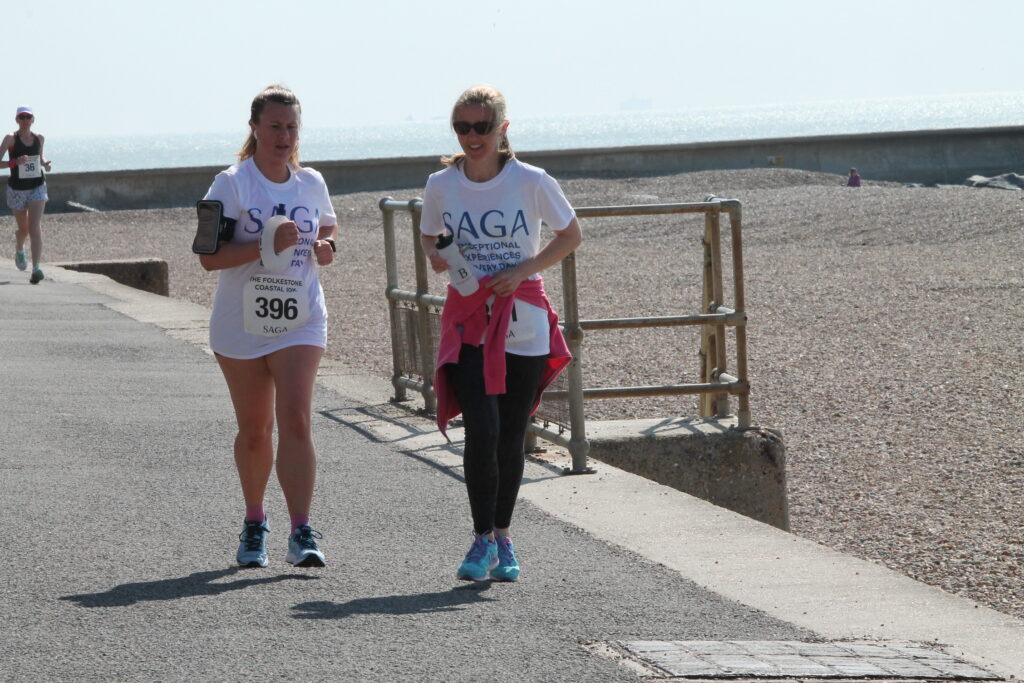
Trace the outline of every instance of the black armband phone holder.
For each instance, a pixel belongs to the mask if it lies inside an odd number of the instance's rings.
[[[215,254],[221,242],[232,240],[237,220],[223,216],[223,204],[216,200],[201,200],[196,203],[198,220],[196,233],[192,247],[193,252],[199,254]]]

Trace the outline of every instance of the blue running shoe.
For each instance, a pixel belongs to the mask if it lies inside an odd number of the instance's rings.
[[[15,263],[18,270],[23,271],[27,270],[27,261],[25,252],[20,250],[16,250],[15,257]]]
[[[512,582],[517,580],[520,574],[520,566],[517,560],[513,544],[509,536],[496,539],[498,563],[490,572],[490,576],[495,580]]]
[[[30,277],[30,284],[37,284],[44,279],[44,275],[42,271],[39,267],[35,267]]]
[[[268,557],[266,549],[266,537],[269,532],[268,522],[245,521],[243,530],[239,535],[240,544],[236,556],[239,565],[246,567],[268,567]]]
[[[322,534],[307,525],[302,525],[294,530],[293,534],[289,538],[289,548],[286,558],[287,562],[298,567],[325,567],[324,554],[319,549],[315,539],[322,539]]]
[[[457,571],[457,578],[470,581],[485,581],[489,571],[498,565],[498,547],[496,542],[484,536],[474,534],[474,542]]]

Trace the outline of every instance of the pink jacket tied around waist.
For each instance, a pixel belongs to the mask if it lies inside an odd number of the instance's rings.
[[[532,415],[539,406],[542,393],[573,359],[558,325],[558,316],[552,308],[544,290],[542,279],[524,280],[511,296],[496,296],[488,319],[486,301],[494,292],[484,284],[492,278],[488,276],[480,280],[481,287],[473,294],[464,297],[449,284],[447,292],[447,299],[441,315],[439,344],[434,383],[437,400],[437,424],[442,434],[446,436],[447,423],[462,412],[453,388],[448,380],[446,365],[458,363],[462,342],[475,344],[484,337],[484,374],[486,394],[493,395],[505,393],[505,342],[515,298],[548,311],[550,351],[547,364],[531,410]]]

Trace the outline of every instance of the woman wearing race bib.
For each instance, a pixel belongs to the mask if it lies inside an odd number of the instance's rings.
[[[51,164],[44,156],[44,137],[31,131],[35,116],[31,107],[21,106],[16,111],[17,131],[5,137],[0,145],[0,159],[8,153],[10,173],[6,195],[6,200],[15,217],[17,225],[16,236],[15,264],[19,270],[25,271],[28,265],[24,248],[25,239],[31,240],[32,271],[29,282],[36,285],[45,277],[39,266],[42,252],[41,221],[46,202],[48,198],[43,171],[49,172]]]
[[[465,427],[464,470],[474,530],[473,544],[456,572],[459,579],[516,581],[521,571],[510,537],[510,524],[524,469],[524,440],[530,417],[539,404],[542,391],[571,360],[539,273],[562,260],[580,244],[583,235],[575,214],[556,181],[540,169],[517,161],[508,143],[505,98],[491,86],[476,86],[462,93],[452,109],[451,123],[463,152],[442,160],[448,167],[430,176],[425,187],[420,227],[422,245],[435,272],[448,270],[449,265],[436,248],[438,237],[451,234],[481,286],[466,297],[449,285],[442,317],[435,386],[438,401],[437,422],[443,434],[448,420],[462,412]],[[553,229],[553,237],[542,245],[541,222]]]
[[[301,111],[299,100],[285,87],[273,84],[256,96],[251,105],[250,134],[238,156],[241,161],[217,175],[204,199],[222,202],[224,218],[236,221],[231,239],[221,243],[216,253],[199,255],[204,269],[220,271],[210,324],[210,343],[228,385],[238,424],[234,453],[246,509],[236,560],[243,566],[268,566],[266,539],[269,529],[264,508],[264,493],[275,464],[273,437],[275,420],[278,428],[276,470],[291,519],[286,561],[297,566],[324,566],[324,557],[315,540],[322,536],[308,524],[317,465],[311,428],[312,397],[316,373],[326,342],[326,307],[316,268],[333,263],[336,217],[324,180],[316,170],[298,166],[298,148]]]

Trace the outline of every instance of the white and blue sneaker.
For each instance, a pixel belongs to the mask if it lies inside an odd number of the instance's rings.
[[[267,522],[245,521],[243,530],[239,535],[240,544],[236,556],[238,564],[244,567],[268,567],[268,557],[266,549],[266,539],[269,529]]]
[[[474,542],[457,571],[457,578],[462,580],[475,581],[483,581],[487,579],[489,571],[495,568],[498,564],[498,546],[495,541],[474,533]]]
[[[15,264],[18,270],[23,271],[27,270],[27,260],[25,252],[22,250],[16,250],[15,255]]]
[[[516,557],[514,547],[510,538],[506,536],[496,539],[498,561],[496,566],[490,570],[490,575],[492,579],[500,581],[514,582],[519,578],[520,572],[520,566]]]
[[[307,525],[302,525],[294,530],[288,541],[289,548],[286,557],[286,562],[298,567],[325,567],[325,562],[323,553],[319,549],[315,539],[323,539],[322,534]]]

